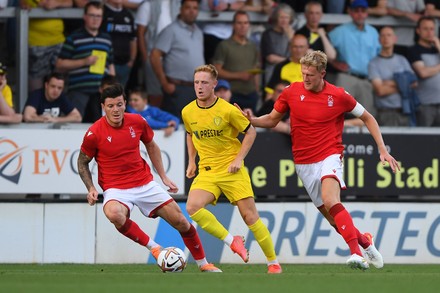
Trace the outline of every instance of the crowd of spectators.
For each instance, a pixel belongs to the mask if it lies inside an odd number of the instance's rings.
[[[28,98],[21,116],[14,102],[13,91],[6,81],[7,66],[0,62],[0,123],[41,122],[82,122],[91,123],[102,117],[99,102],[99,94],[103,86],[117,82],[125,86],[130,99],[131,111],[141,113],[154,113],[167,118],[159,123],[157,129],[166,129],[170,134],[178,127],[181,109],[196,97],[192,81],[195,67],[208,63],[213,64],[219,72],[219,97],[227,93],[227,99],[258,114],[261,107],[268,108],[278,96],[277,91],[287,82],[302,81],[299,60],[308,50],[320,50],[326,53],[329,61],[326,80],[347,89],[371,114],[375,115],[381,126],[440,126],[440,42],[438,36],[438,20],[440,16],[440,2],[433,0],[305,0],[299,1],[277,0],[105,0],[98,2],[90,0],[21,0],[9,2],[22,9],[42,8],[46,10],[74,7],[82,8],[84,12],[82,19],[31,18],[29,22],[28,77]],[[368,23],[368,16],[378,17],[387,16],[403,19],[413,25],[403,27],[375,26]],[[325,13],[349,15],[351,21],[338,25],[322,25],[321,20]],[[267,15],[268,22],[263,26],[252,23],[249,12]],[[210,13],[212,21],[197,22],[200,10]],[[223,13],[231,17],[229,21],[216,21],[216,17]],[[8,37],[14,25],[3,25]],[[303,14],[305,23],[299,25],[298,14]],[[7,47],[14,47],[9,41]]]

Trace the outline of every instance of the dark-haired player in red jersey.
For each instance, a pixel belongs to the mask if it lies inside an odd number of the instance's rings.
[[[377,122],[373,116],[346,91],[331,84],[324,80],[327,63],[327,56],[322,51],[313,51],[308,53],[300,59],[303,82],[296,82],[285,88],[276,102],[271,113],[258,117],[251,117],[249,111],[242,111],[255,127],[271,128],[277,125],[286,112],[290,110],[290,114],[292,149],[296,170],[314,204],[330,223],[344,239],[350,248],[351,256],[346,262],[348,266],[364,270],[369,268],[369,262],[378,268],[383,268],[383,258],[374,245],[373,238],[370,233],[361,234],[354,225],[352,218],[340,201],[340,190],[346,188],[343,178],[343,150],[342,137],[345,113],[349,112],[363,121],[376,142],[382,163],[388,162],[393,172],[400,170],[398,163],[388,152],[385,145]],[[364,258],[359,245],[364,249],[366,259]]]
[[[144,144],[153,165],[165,186],[169,187],[169,192],[176,193],[178,189],[175,183],[168,178],[164,170],[160,149],[153,139],[154,133],[144,118],[137,114],[131,114],[125,113],[126,103],[124,96],[124,89],[119,83],[105,89],[101,95],[101,105],[106,114],[93,124],[85,134],[78,159],[78,172],[88,191],[87,198],[89,204],[94,205],[98,198],[98,193],[93,183],[89,167],[89,163],[94,157],[98,165],[98,182],[104,192],[103,210],[105,215],[121,234],[148,248],[156,259],[162,248],[140,229],[138,225],[129,218],[131,210],[136,205],[145,217],[162,217],[181,234],[184,241],[202,272],[220,272],[222,271],[206,261],[204,250],[196,230],[184,216],[176,202],[158,183],[154,181],[149,166],[140,154],[140,141]]]

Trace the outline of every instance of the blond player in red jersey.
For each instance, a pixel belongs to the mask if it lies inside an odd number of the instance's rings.
[[[313,51],[308,53],[300,59],[303,82],[296,82],[285,88],[276,102],[271,113],[258,117],[252,117],[248,111],[242,111],[255,127],[271,128],[277,125],[286,112],[290,110],[292,151],[298,176],[302,181],[310,197],[317,208],[344,239],[350,248],[351,256],[346,262],[348,266],[364,270],[369,268],[369,262],[378,268],[383,268],[383,258],[374,245],[373,238],[370,233],[360,233],[353,223],[351,216],[341,203],[340,196],[340,190],[346,188],[343,178],[343,150],[342,137],[344,118],[344,113],[349,112],[363,121],[376,142],[382,163],[388,162],[393,172],[400,170],[398,163],[388,152],[385,145],[377,122],[373,116],[346,91],[331,84],[324,80],[327,63],[327,56],[322,51]],[[364,258],[359,245],[364,249],[366,259]]]
[[[169,192],[176,193],[178,189],[174,182],[167,177],[163,166],[160,149],[153,139],[154,133],[144,118],[137,114],[124,113],[126,106],[123,87],[119,84],[115,84],[105,89],[101,95],[101,105],[105,115],[92,125],[85,134],[78,159],[78,172],[88,191],[87,198],[89,204],[94,205],[98,199],[98,192],[94,186],[89,168],[89,163],[94,157],[98,165],[98,182],[103,190],[104,201],[103,206],[104,214],[120,233],[150,250],[154,257],[157,258],[162,248],[140,229],[138,225],[130,219],[130,212],[136,205],[145,217],[161,217],[177,230],[178,230],[196,262],[202,272],[220,272],[222,271],[206,261],[204,250],[196,230],[184,216],[176,202],[159,184],[154,181],[149,166],[140,154],[140,141],[144,144],[153,165],[165,186],[169,187]]]

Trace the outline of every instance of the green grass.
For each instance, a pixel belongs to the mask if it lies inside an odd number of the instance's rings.
[[[12,293],[17,292],[30,292],[35,293],[58,292],[62,293],[75,292],[85,293],[112,292],[124,293],[141,292],[163,293],[168,292],[200,292],[213,293],[217,292],[230,293],[265,292],[269,293],[282,292],[315,292],[324,293],[333,292],[404,293],[422,293],[426,292],[433,293],[440,292],[440,265],[386,265],[381,271],[373,268],[365,272],[351,270],[342,264],[334,265],[323,264],[309,265],[283,265],[283,275],[267,275],[265,265],[235,265],[223,264],[218,266],[225,272],[221,274],[200,273],[193,262],[181,273],[162,273],[155,265],[97,265],[51,264],[42,265],[34,264],[0,264],[0,292]]]

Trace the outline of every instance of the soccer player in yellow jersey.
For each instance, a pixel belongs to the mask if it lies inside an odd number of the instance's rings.
[[[216,204],[222,192],[232,204],[237,206],[244,221],[254,235],[268,261],[268,273],[274,274],[281,273],[282,269],[277,259],[271,236],[267,228],[260,218],[255,205],[254,196],[249,176],[244,167],[244,159],[252,146],[256,136],[256,130],[239,110],[224,100],[215,96],[214,91],[217,84],[218,73],[213,65],[204,65],[195,69],[194,78],[194,86],[197,98],[186,106],[182,111],[182,117],[187,134],[187,144],[189,159],[186,176],[192,179],[196,173],[196,154],[199,156],[198,175],[193,181],[190,190],[187,203],[187,211],[192,219],[207,232],[223,241],[247,263],[250,255],[244,245],[244,236],[232,236],[228,231],[205,206],[209,204]],[[237,137],[240,132],[245,134],[241,144]]]

